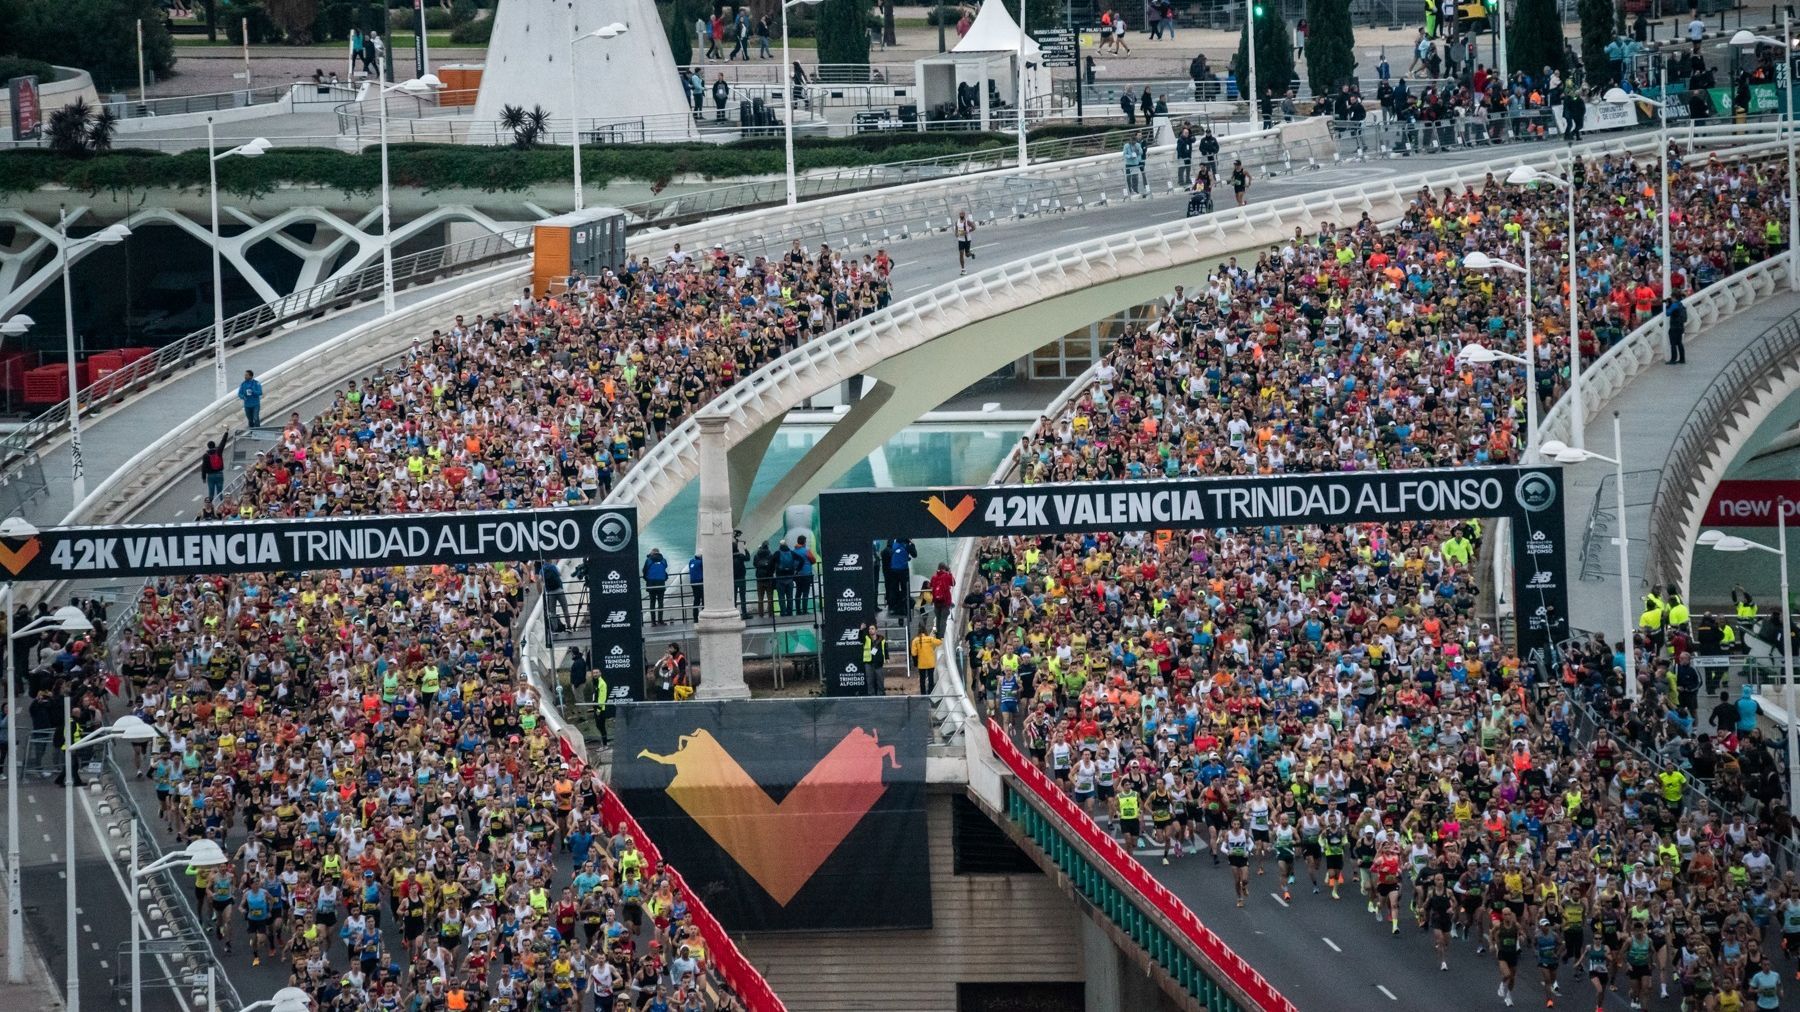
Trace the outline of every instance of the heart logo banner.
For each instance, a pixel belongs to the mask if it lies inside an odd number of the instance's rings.
[[[729,931],[795,931],[914,928],[930,926],[930,886],[925,837],[925,751],[930,709],[922,696],[866,699],[747,700],[622,705],[612,779],[622,801]]]

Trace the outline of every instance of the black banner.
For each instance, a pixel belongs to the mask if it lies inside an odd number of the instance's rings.
[[[1267,526],[1340,525],[1356,523],[1506,517],[1514,520],[1514,588],[1522,657],[1544,650],[1567,633],[1567,595],[1561,470],[1553,467],[1495,466],[1445,469],[919,489],[825,491],[820,496],[821,541],[834,552],[825,573],[822,653],[826,695],[862,695],[873,691],[862,661],[860,625],[874,619],[877,570],[876,541],[894,537],[973,537]]]
[[[643,655],[642,602],[640,591],[640,573],[637,567],[638,540],[634,524],[628,546],[616,554],[590,559],[586,567],[592,666],[607,685],[605,704],[645,700],[645,660]]]
[[[262,571],[286,571],[388,566],[417,566],[620,556],[636,545],[636,507],[587,506],[541,509],[378,515],[302,519],[51,528],[24,539],[0,540],[0,582],[15,580],[41,581]],[[635,566],[635,552],[621,564]]]
[[[925,818],[926,748],[931,724],[927,699],[897,696],[878,699],[751,700],[637,704],[620,707],[611,778],[625,805],[729,931],[811,931],[931,927],[931,906]]]

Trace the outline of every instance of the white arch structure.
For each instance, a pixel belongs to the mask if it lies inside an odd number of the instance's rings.
[[[269,240],[299,259],[302,265],[292,290],[299,291],[368,266],[382,255],[381,233],[367,230],[379,220],[378,207],[352,222],[319,206],[294,207],[261,221],[240,207],[222,206],[223,213],[249,227],[238,234],[219,237],[219,249],[223,262],[245,279],[265,302],[274,302],[284,295],[247,260],[250,248]],[[12,244],[0,248],[0,319],[16,312],[58,280],[63,265],[57,253],[61,239],[55,223],[45,223],[20,209],[0,209],[0,222],[16,226]],[[394,228],[393,239],[396,247],[431,227],[450,221],[471,222],[497,234],[506,228],[479,210],[465,205],[442,205]],[[204,245],[214,244],[210,227],[170,208],[148,207],[131,213],[125,220],[134,225],[158,221],[173,225]],[[285,233],[289,226],[311,222],[322,230],[310,244]],[[70,252],[70,269],[100,246],[87,242]],[[71,225],[80,222],[90,209],[76,206],[68,212]],[[357,249],[335,272],[331,266],[351,244]]]
[[[661,439],[614,489],[608,501],[636,504],[647,521],[701,473],[700,430],[703,416],[723,417],[733,521],[754,539],[774,527],[784,504],[808,500],[918,417],[978,378],[1065,333],[1072,324],[1157,298],[1208,261],[1291,236],[1295,228],[1310,229],[1367,215],[1381,222],[1398,216],[1420,189],[1464,188],[1504,174],[1516,164],[1551,169],[1567,165],[1567,151],[1538,153],[1378,181],[1178,221],[1070,245],[984,270],[906,299],[790,351],[733,386]],[[840,417],[828,433],[759,502],[748,502],[751,483],[772,438],[789,409],[859,375],[875,379],[875,388]],[[1640,155],[1656,150],[1654,136],[1624,143],[1608,142],[1603,150]],[[1583,157],[1603,148],[1583,145]]]

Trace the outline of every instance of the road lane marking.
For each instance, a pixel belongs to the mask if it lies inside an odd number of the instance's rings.
[[[1327,937],[1322,937],[1322,941],[1334,952],[1342,953],[1341,949],[1334,941]]]
[[[125,898],[132,916],[139,922],[143,938],[154,938],[154,933],[131,887],[106,844],[107,837],[98,818],[93,801],[84,791],[80,796],[81,806],[96,841],[100,843],[103,860]],[[154,957],[166,978],[174,979],[174,972],[165,956],[159,954]],[[174,993],[181,1012],[194,1012],[182,990],[176,989]]]
[[[1377,990],[1379,991],[1391,1001],[1398,1001],[1397,996],[1386,987],[1383,985],[1377,985]]]
[[[1282,899],[1278,893],[1270,892],[1268,895],[1276,902],[1286,909],[1290,904]]]

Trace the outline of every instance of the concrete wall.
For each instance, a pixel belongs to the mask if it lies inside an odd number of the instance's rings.
[[[1070,982],[1088,979],[1081,924],[1086,918],[1044,875],[952,875],[951,795],[933,791],[927,809],[933,928],[928,931],[907,931],[734,935],[741,949],[761,971],[791,1012],[956,1012],[958,982]]]
[[[40,82],[40,96],[41,112],[46,132],[50,116],[55,112],[79,99],[83,99],[92,107],[98,108],[99,98],[91,77],[86,71],[75,68],[57,66],[59,80],[47,83]],[[11,138],[11,113],[10,102],[0,99],[0,135]]]

